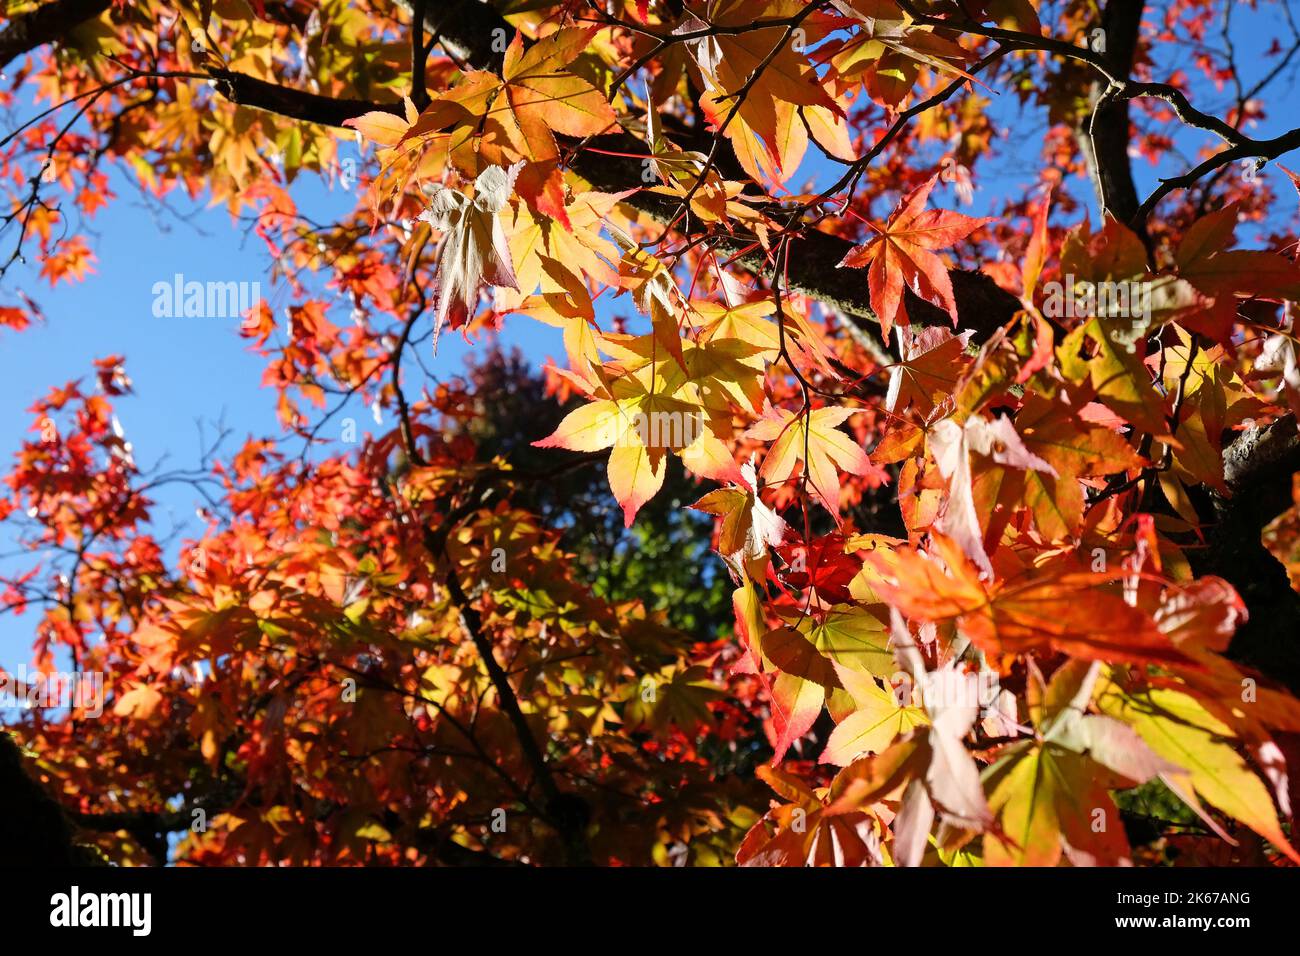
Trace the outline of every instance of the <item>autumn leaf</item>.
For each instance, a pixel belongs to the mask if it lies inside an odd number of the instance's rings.
[[[945,667],[939,671],[915,673],[924,686],[926,723],[919,714],[897,715],[900,722],[905,718],[915,728],[878,754],[858,757],[840,773],[830,787],[831,809],[842,811],[854,809],[902,791],[901,801],[894,822],[893,856],[898,866],[919,866],[937,815],[953,826],[977,832],[986,829],[992,820],[976,764],[962,742],[977,716],[974,677]]]
[[[162,702],[163,698],[159,690],[147,684],[140,684],[120,696],[114,706],[114,714],[141,720],[147,719],[152,716]]]
[[[839,812],[825,805],[794,776],[772,767],[759,767],[755,774],[785,802],[772,808],[747,834],[736,854],[736,862],[742,866],[850,866],[879,865],[883,862],[880,850],[880,822],[867,814],[855,811]]]
[[[859,31],[842,41],[828,44],[832,64],[840,78],[864,81],[868,94],[877,102],[892,109],[898,106],[915,85],[924,67],[961,76],[971,76],[961,67],[972,58],[961,45],[939,35],[928,27],[911,23],[898,5],[890,0],[837,0],[835,5],[841,12],[860,21]]]
[[[1218,342],[1228,342],[1238,315],[1238,296],[1271,295],[1291,295],[1300,289],[1300,270],[1291,259],[1267,250],[1228,249],[1242,213],[1238,203],[1230,203],[1199,219],[1188,228],[1176,252],[1178,275],[1210,299],[1196,313],[1183,319],[1182,324],[1190,330],[1201,333]]]
[[[741,476],[746,485],[721,488],[707,494],[690,507],[721,518],[718,540],[718,551],[733,562],[757,561],[765,557],[769,548],[779,546],[791,532],[781,517],[765,505],[757,493],[757,477],[752,463],[748,463],[741,468]]]
[[[26,311],[20,308],[11,306],[0,306],[0,325],[16,331],[21,331],[28,327],[30,320]]]
[[[1300,857],[1280,828],[1273,801],[1263,781],[1250,768],[1242,756],[1230,728],[1206,711],[1194,698],[1173,688],[1155,688],[1145,691],[1128,692],[1119,683],[1109,682],[1099,690],[1097,701],[1103,712],[1132,727],[1155,752],[1180,769],[1163,774],[1166,783],[1183,799],[1196,808],[1196,794],[1211,805],[1252,828],[1298,864]]]
[[[1112,429],[1089,422],[1082,416],[1079,402],[1061,394],[1054,399],[1037,392],[1027,396],[1016,418],[1016,430],[1026,451],[1051,467],[1034,469],[1008,468],[990,464],[975,480],[978,487],[990,473],[996,472],[999,481],[998,500],[1014,503],[1022,502],[1032,515],[1037,530],[1048,540],[1063,540],[1076,534],[1082,525],[1084,513],[1084,487],[1080,479],[1088,476],[1125,473],[1142,465],[1143,460],[1123,437]]]
[[[794,540],[776,548],[786,566],[780,573],[781,579],[790,587],[814,590],[822,600],[834,603],[850,600],[849,586],[861,567],[860,560],[846,553],[844,536],[837,534],[828,534],[809,542]]]
[[[594,31],[566,27],[524,48],[522,36],[517,33],[505,52],[502,76],[481,70],[466,71],[461,81],[432,103],[404,135],[404,139],[422,139],[452,126],[445,145],[455,165],[468,175],[478,175],[489,165],[508,167],[522,161],[518,189],[529,205],[544,215],[555,219],[566,229],[572,228],[566,210],[556,133],[577,137],[596,135],[615,125],[615,114],[603,94],[583,78],[565,69],[585,51]]]
[[[1071,333],[1057,348],[1066,378],[1073,382],[1088,381],[1104,403],[1140,431],[1159,437],[1169,434],[1169,425],[1165,418],[1164,401],[1154,388],[1152,376],[1136,347],[1119,341],[1101,319],[1093,318]],[[1089,345],[1096,350],[1090,358],[1081,358],[1083,349]]]
[[[821,612],[801,615],[795,627],[805,634],[823,655],[833,661],[838,667],[869,673],[885,679],[894,675],[894,656],[890,646],[889,632],[884,623],[870,611],[851,605],[833,607]]]
[[[990,421],[976,414],[961,424],[952,419],[944,419],[933,426],[926,442],[940,473],[948,483],[948,498],[934,527],[959,544],[968,557],[990,578],[993,570],[983,544],[984,535],[975,504],[972,474],[972,456],[987,458],[1005,469],[1022,472],[1037,471],[1053,478],[1058,477],[1052,465],[1035,455],[1026,447],[1009,418],[1002,416]]]
[[[848,136],[842,135],[844,110],[824,87],[808,55],[789,43],[786,29],[774,26],[734,32],[726,31],[685,42],[705,86],[700,104],[710,125],[728,137],[744,170],[757,181],[783,182],[797,169],[807,146],[808,129],[826,146],[842,148]],[[739,3],[722,3],[709,11],[710,22],[726,26],[753,22],[752,13]],[[779,0],[764,7],[764,19],[795,15],[801,8],[794,0]],[[707,25],[689,14],[676,26],[676,33],[699,33]]]
[[[816,682],[789,673],[778,673],[772,681],[770,692],[774,732],[771,736],[773,751],[772,765],[778,765],[795,741],[807,734],[823,708],[826,694],[825,688]]]
[[[1090,660],[1176,662],[1187,660],[1157,628],[1149,616],[1101,588],[1114,580],[1113,576],[1072,571],[1029,574],[1021,581],[996,582],[987,587],[981,582],[977,568],[953,540],[936,534],[932,535],[932,554],[909,548],[898,549],[889,561],[870,553],[866,559],[881,574],[882,581],[875,585],[877,592],[910,619],[925,621],[955,620],[977,645],[990,654],[1017,654],[1039,649],[1053,649]]]
[[[956,335],[944,328],[930,326],[907,338],[903,360],[890,367],[889,385],[885,405],[889,411],[901,414],[909,409],[924,417],[946,398],[954,393],[963,367],[962,360],[970,334]]]
[[[897,738],[929,720],[923,711],[912,706],[901,706],[893,694],[883,689],[869,676],[837,664],[836,670],[841,682],[851,696],[855,710],[839,723],[829,738],[820,760],[842,766],[849,765],[858,755],[882,752]]]
[[[983,775],[991,810],[999,817],[1000,829],[985,838],[985,861],[992,865],[1056,866],[1064,853],[1075,865],[1131,865],[1131,853],[1119,812],[1108,790],[1133,788],[1175,768],[1155,754],[1129,726],[1111,718],[1086,713],[1100,672],[1099,666],[1073,660],[1059,668],[1045,688],[1036,668],[1030,670],[1029,702],[1038,737],[1002,747]]]
[[[1033,228],[1021,272],[1022,295],[1026,302],[1032,303],[1033,295],[1048,255],[1048,241],[1047,226],[1051,203],[1051,196],[1049,192],[1038,205],[1034,215]]]
[[[44,259],[39,273],[48,280],[52,288],[60,281],[69,282],[83,281],[87,274],[95,273],[94,264],[96,256],[81,236],[73,236],[58,243],[55,251]]]
[[[886,339],[895,323],[909,324],[902,306],[904,287],[909,288],[920,298],[946,311],[956,327],[958,319],[957,307],[947,267],[935,251],[950,247],[992,220],[988,218],[979,219],[948,211],[924,209],[928,198],[938,180],[938,173],[904,196],[883,229],[877,229],[878,236],[849,252],[837,266],[841,268],[867,268],[871,301]]]
[[[453,329],[462,326],[476,307],[480,290],[487,285],[517,288],[518,284],[499,214],[506,206],[522,164],[515,164],[507,170],[492,165],[476,178],[473,200],[456,190],[440,186],[431,196],[430,207],[419,217],[444,234],[438,264],[438,300],[434,326],[433,346],[435,351],[441,327],[449,320]]]
[[[764,459],[759,474],[769,485],[788,481],[799,463],[804,463],[811,493],[838,521],[839,505],[839,480],[836,468],[880,482],[887,480],[886,472],[871,463],[865,452],[837,427],[856,411],[850,407],[823,407],[800,416],[781,408],[775,408],[746,432],[748,437],[773,443]]]
[[[1276,517],[1263,530],[1263,540],[1268,549],[1286,569],[1293,589],[1300,591],[1300,476],[1293,476],[1293,500],[1297,503]]]
[[[817,684],[828,689],[838,687],[839,683],[833,663],[819,653],[816,647],[796,629],[789,627],[782,627],[766,632],[760,643],[763,655],[782,674]]]
[[[696,732],[713,720],[707,705],[724,697],[723,691],[710,681],[707,668],[697,666],[647,678],[641,685],[633,686],[624,716],[628,729],[648,728],[660,734],[673,727],[689,733]]]

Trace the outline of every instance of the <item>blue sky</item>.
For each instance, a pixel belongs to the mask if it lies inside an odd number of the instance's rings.
[[[181,272],[187,280],[262,282],[263,295],[270,297],[268,253],[260,240],[233,226],[226,210],[169,198],[170,212],[143,202],[136,187],[115,171],[111,181],[118,198],[86,225],[99,261],[84,282],[51,288],[37,276],[38,262],[11,271],[0,290],[0,302],[10,302],[15,285],[38,300],[48,320],[21,333],[0,330],[0,419],[9,424],[0,434],[0,459],[6,468],[32,421],[27,406],[52,386],[92,375],[92,360],[112,354],[124,354],[135,394],[116,400],[117,413],[139,464],[146,469],[164,457],[168,467],[189,467],[197,461],[201,446],[196,421],[212,426],[221,418],[233,429],[231,447],[250,435],[279,436],[272,391],[259,386],[264,363],[237,333],[237,319],[154,318],[152,286]],[[1018,196],[1037,179],[1039,146],[1021,130],[995,146],[996,156],[978,169],[976,203],[962,211],[979,215],[1009,196]],[[502,342],[519,346],[535,365],[564,354],[557,331],[521,316],[507,319]],[[301,209],[319,221],[350,207],[356,198],[305,173],[291,190]],[[160,533],[194,520],[195,496],[182,485],[159,491],[156,515]],[[24,658],[31,640],[32,616],[0,616],[0,663],[13,663]],[[1259,56],[1276,34],[1270,29],[1250,29],[1245,17],[1236,37],[1243,65],[1261,74],[1272,65]],[[434,375],[446,378],[460,371],[469,348],[455,332],[443,336],[437,356],[423,355]],[[1265,126],[1247,130],[1258,137],[1277,135],[1293,120],[1281,107],[1288,92],[1285,85],[1267,98],[1275,113]],[[1154,186],[1156,172],[1179,172],[1173,163],[1157,171],[1142,159],[1133,161],[1143,192]],[[1219,109],[1228,96],[1200,82],[1193,98],[1207,109]],[[1002,93],[994,110],[1010,129],[1020,113],[1014,96]],[[33,113],[31,101],[19,96],[20,102],[0,119],[0,127],[10,128]],[[824,183],[836,170],[814,159],[800,172]],[[361,430],[389,430],[391,421],[376,427],[367,409],[349,410]],[[948,186],[934,193],[939,204],[956,209],[957,202]],[[1290,189],[1275,168],[1265,172],[1282,196]],[[1202,133],[1180,133],[1178,142],[1192,147],[1204,141]],[[349,305],[340,299],[331,318],[346,323]],[[7,531],[0,531],[0,553],[11,549]],[[356,155],[350,136],[342,155]],[[1156,51],[1174,61],[1188,57]]]

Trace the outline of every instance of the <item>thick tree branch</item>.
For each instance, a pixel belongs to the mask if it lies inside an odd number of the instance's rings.
[[[342,128],[345,121],[375,110],[380,110],[402,115],[401,104],[379,104],[363,100],[331,98],[275,84],[236,72],[216,69],[210,71],[217,92],[232,103],[258,109],[301,121]]]
[[[516,29],[488,4],[479,0],[441,0],[433,4],[423,3],[425,26],[436,42],[454,58],[477,69],[499,72],[504,61],[505,42],[513,37]],[[413,16],[415,4],[412,0],[395,0],[394,5]]]
[[[0,31],[0,69],[4,69],[12,60],[41,46],[61,39],[86,20],[98,17],[111,6],[111,0],[57,0],[9,20]]]
[[[411,33],[411,88],[410,97],[417,110],[423,111],[429,105],[430,99],[427,91],[425,74],[427,59],[431,45],[426,43],[424,25],[426,0],[415,0],[413,7]]]
[[[850,240],[809,229],[791,243],[786,288],[816,300],[851,317],[873,334],[879,331],[868,293],[865,270],[836,268],[855,244]],[[581,152],[572,160],[571,169],[601,191],[618,192],[641,183],[641,155],[650,155],[645,143],[634,137],[625,134],[592,140],[592,149]],[[950,274],[958,307],[960,327],[976,329],[977,337],[983,338],[1008,321],[1020,307],[1016,297],[1003,291],[983,273],[954,270]],[[718,233],[711,240],[714,250],[758,274],[772,278],[772,261],[756,236],[742,229]],[[679,201],[673,197],[642,191],[626,199],[625,203],[661,225],[670,222],[678,210]],[[947,313],[908,293],[905,299],[910,320],[925,325],[952,325]],[[611,156],[616,151],[630,156]]]
[[[837,265],[854,246],[851,241],[813,229],[802,233],[792,247],[788,273],[788,288],[817,300],[849,316],[871,335],[878,331],[863,270],[837,269]],[[308,122],[334,126],[371,111],[386,111],[400,116],[401,106],[319,96],[222,70],[217,76],[217,91],[233,102]],[[645,143],[635,137],[622,133],[594,138],[571,160],[571,169],[601,191],[618,192],[642,185],[640,156],[650,155]],[[1011,319],[1019,307],[1018,300],[981,273],[955,269],[951,274],[959,315],[959,327],[975,329],[977,338],[984,338]],[[709,242],[717,252],[770,279],[771,262],[756,236],[742,229],[710,236]],[[643,191],[624,199],[624,203],[660,225],[672,222],[678,210],[679,199]],[[911,321],[924,325],[951,325],[948,314],[908,292],[905,303]],[[560,137],[562,147],[578,145]]]
[[[1089,96],[1091,110],[1076,129],[1076,137],[1089,168],[1103,216],[1110,214],[1123,223],[1134,219],[1139,202],[1128,155],[1130,132],[1129,96],[1118,96],[1108,82],[1099,79],[1092,86]],[[1109,0],[1102,11],[1101,26],[1106,44],[1104,56],[1111,70],[1118,75],[1128,76],[1133,69],[1144,5],[1143,0]]]
[[[862,332],[874,337],[879,333],[863,270],[836,268],[855,243],[811,228],[800,234],[792,249],[788,270],[788,289],[817,300],[851,318]],[[319,96],[228,71],[214,71],[217,91],[231,102],[307,122],[341,127],[345,121],[375,110],[401,115],[401,105]],[[642,185],[640,155],[650,155],[645,143],[628,133],[590,139],[569,166],[600,191],[619,192]],[[975,330],[977,340],[985,338],[1012,318],[1019,307],[1018,300],[983,273],[954,269],[950,275],[958,308],[959,328]],[[767,278],[772,278],[770,257],[755,235],[742,229],[710,236],[708,242],[716,252]],[[626,198],[623,203],[663,226],[674,221],[680,202],[671,197],[643,191]],[[951,320],[945,312],[905,291],[905,304],[911,322],[923,325],[951,325]],[[578,145],[558,136],[562,146]],[[611,152],[625,153],[629,156],[610,156]]]
[[[1206,510],[1214,519],[1207,531],[1206,548],[1188,552],[1196,574],[1216,574],[1233,584],[1247,604],[1250,619],[1235,632],[1229,651],[1233,657],[1286,684],[1295,694],[1300,692],[1300,597],[1290,584],[1286,570],[1261,543],[1262,528],[1292,504],[1291,476],[1300,469],[1300,442],[1294,417],[1287,416],[1269,425],[1244,432],[1224,450],[1225,479],[1233,494],[1229,499],[1211,495]]]
[[[74,844],[72,829],[59,804],[41,786],[25,772],[22,752],[7,731],[0,729],[0,866],[62,866],[94,863],[94,854]]]

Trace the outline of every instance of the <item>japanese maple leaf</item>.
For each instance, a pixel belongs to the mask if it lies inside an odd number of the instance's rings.
[[[818,59],[829,59],[831,70],[841,84],[862,84],[871,99],[895,112],[912,89],[926,66],[935,72],[946,72],[974,79],[961,67],[972,60],[972,55],[953,39],[940,36],[928,26],[913,23],[894,0],[835,0],[834,6],[840,14],[855,21],[853,30],[841,39],[837,37],[818,49]]]
[[[871,302],[881,323],[883,336],[887,339],[894,323],[908,324],[906,313],[901,311],[905,283],[919,297],[943,309],[957,322],[957,308],[947,267],[934,251],[952,246],[992,219],[971,217],[951,211],[925,209],[926,201],[938,178],[938,173],[904,197],[883,231],[869,242],[850,251],[838,267],[868,268],[868,284]]]
[[[829,737],[818,762],[846,766],[862,753],[881,753],[897,738],[928,722],[929,718],[918,707],[902,705],[894,694],[881,687],[871,676],[837,663],[835,669],[841,684],[852,699],[854,710],[840,721]]]
[[[962,631],[981,649],[990,654],[1018,654],[1050,649],[1089,660],[1167,663],[1185,663],[1188,659],[1155,625],[1150,616],[1106,588],[1114,576],[1068,571],[1044,571],[1022,580],[982,582],[977,567],[954,540],[932,532],[932,556],[905,546],[887,556],[875,551],[865,559],[885,578],[872,586],[880,597],[911,620],[935,622],[956,619]]]
[[[1300,283],[1300,272],[1293,261],[1274,252],[1263,250],[1228,249],[1240,215],[1237,203],[1231,203],[1194,222],[1187,230],[1175,253],[1179,277],[1189,282],[1201,296],[1193,298],[1194,306],[1178,319],[1184,327],[1222,343],[1228,343],[1237,320],[1238,296],[1275,295],[1289,297]]]
[[[722,518],[718,541],[718,550],[731,564],[738,565],[744,560],[760,560],[766,556],[768,548],[778,546],[789,535],[789,528],[780,516],[765,505],[757,493],[757,477],[752,463],[747,463],[740,469],[745,486],[735,485],[717,489],[707,494],[690,507]]]
[[[559,162],[560,152],[554,134],[576,137],[596,135],[616,124],[615,113],[603,94],[583,78],[565,69],[589,47],[594,31],[566,27],[524,48],[522,35],[517,34],[505,52],[501,76],[482,70],[468,70],[457,85],[433,102],[402,138],[424,137],[441,130],[454,129],[448,144],[454,164],[462,170],[480,171],[485,163],[504,165],[522,159],[528,161],[519,180],[519,193],[532,207],[570,229]]]
[[[625,526],[630,526],[640,508],[658,493],[665,481],[667,452],[680,453],[686,462],[689,452],[700,450],[707,436],[707,431],[693,439],[683,431],[675,433],[670,429],[648,428],[646,424],[657,421],[689,421],[697,412],[696,406],[654,389],[662,385],[662,379],[653,379],[650,386],[635,375],[624,375],[614,381],[610,387],[598,389],[595,400],[570,412],[549,437],[533,443],[535,447],[546,448],[558,447],[574,451],[590,452],[612,447],[607,469],[611,490],[624,510]],[[731,469],[720,467],[704,469],[716,480],[726,477],[735,467],[731,461]],[[729,457],[724,448],[713,457]],[[699,466],[707,452],[693,462]]]
[[[1293,495],[1296,505],[1274,518],[1263,530],[1263,542],[1268,549],[1286,569],[1293,588],[1300,591],[1300,477],[1293,477]]]
[[[1105,406],[1139,430],[1157,437],[1170,434],[1166,415],[1166,398],[1154,389],[1149,370],[1140,349],[1130,350],[1116,338],[1114,329],[1097,318],[1092,318],[1070,334],[1058,348],[1058,356],[1066,381],[1079,382],[1087,377]],[[1077,359],[1088,341],[1096,344],[1096,354],[1088,360]]]
[[[1200,798],[1254,830],[1295,862],[1300,862],[1300,854],[1292,847],[1280,824],[1270,790],[1251,768],[1242,753],[1242,741],[1232,728],[1195,697],[1173,687],[1126,688],[1108,672],[1099,685],[1096,701],[1102,713],[1129,726],[1159,756],[1178,769],[1160,774],[1166,786],[1214,829],[1218,827],[1201,807]]]
[[[930,327],[919,330],[909,343],[904,337],[903,360],[891,366],[885,408],[898,414],[912,407],[922,416],[927,416],[944,397],[954,393],[963,367],[963,355],[971,334],[954,335],[950,330],[939,327]]]
[[[1027,451],[1050,465],[1051,469],[1006,468],[999,462],[992,462],[975,477],[977,499],[982,480],[997,486],[999,500],[1027,507],[1040,534],[1049,540],[1058,541],[1076,534],[1084,518],[1084,490],[1080,478],[1124,472],[1145,463],[1126,439],[1113,429],[1087,421],[1082,415],[1079,401],[1068,394],[1050,396],[1034,393],[1028,395],[1016,417],[1015,430]]]
[[[61,280],[71,283],[83,281],[87,273],[94,273],[95,255],[82,237],[74,236],[59,243],[53,252],[43,257],[40,274],[47,278],[52,288]]]
[[[518,288],[516,293],[497,293],[496,304],[499,311],[513,311],[528,296],[538,292],[574,314],[574,310],[590,310],[589,298],[581,284],[587,279],[604,285],[619,286],[622,280],[617,270],[609,264],[619,260],[619,247],[602,235],[608,217],[618,202],[630,193],[581,192],[568,198],[565,208],[569,228],[561,227],[558,220],[537,212],[524,204],[518,204],[504,214],[508,243],[517,266]]]
[[[805,458],[811,494],[838,520],[840,486],[836,466],[850,473],[883,482],[888,480],[887,473],[870,461],[861,447],[836,427],[858,410],[844,407],[822,407],[806,415],[797,415],[785,409],[773,409],[747,431],[746,437],[772,442],[759,474],[769,485],[790,479],[797,462]]]
[[[1028,706],[1036,732],[1033,738],[1002,747],[983,776],[990,807],[1000,820],[1000,831],[985,837],[985,862],[995,865],[1057,866],[1063,853],[1076,865],[1131,865],[1131,851],[1108,790],[1135,787],[1159,775],[1179,771],[1178,767],[1156,754],[1131,727],[1111,717],[1085,714],[1099,670],[1098,665],[1073,660],[1058,669],[1048,687],[1030,662]]]
[[[868,865],[883,866],[878,821],[862,812],[831,813],[817,796],[796,777],[770,767],[756,767],[755,775],[768,784],[785,803],[777,804],[749,831],[735,855],[740,866],[821,866],[858,867]]]
[[[877,754],[853,761],[831,786],[832,809],[849,810],[902,790],[902,797],[894,823],[893,857],[898,866],[916,866],[921,862],[936,815],[962,829],[982,831],[988,828],[992,818],[980,781],[979,769],[963,742],[976,720],[978,705],[976,678],[951,664],[928,672],[896,610],[891,613],[891,629],[900,667],[909,674],[919,690],[923,710],[897,707],[891,712],[883,701],[866,709],[866,718],[855,718],[862,712],[861,685],[850,689],[856,713],[841,723],[854,729],[843,732],[823,759],[842,758],[852,749],[873,750],[881,747],[898,732],[904,735]],[[877,731],[871,726],[879,722],[884,712],[884,729]]]
[[[710,23],[746,29],[699,36],[709,25],[688,13],[674,32],[700,37],[685,43],[706,87],[700,103],[710,125],[728,137],[742,167],[753,179],[783,182],[800,166],[809,134],[831,153],[850,160],[854,156],[842,106],[828,93],[808,56],[786,39],[784,27],[756,28],[752,8],[742,3],[710,4]],[[796,14],[802,5],[791,0],[778,0],[763,5],[763,19]]]
[[[772,765],[777,766],[793,743],[809,732],[822,710],[828,690],[826,686],[792,671],[778,670],[769,686],[772,730],[771,738],[774,754]],[[815,676],[834,681],[834,673],[829,662],[823,660],[826,666],[822,673]],[[777,641],[790,640],[790,629],[783,629]],[[773,643],[773,639],[765,637],[764,642],[765,649]],[[794,659],[783,655],[782,660],[789,665]],[[814,659],[808,658],[807,663],[812,663]],[[790,654],[787,647],[784,654]]]
[[[850,600],[849,584],[862,567],[859,560],[845,553],[845,540],[842,534],[829,534],[816,539],[810,543],[799,541],[778,547],[778,552],[787,565],[781,576],[785,583],[800,590],[815,589],[821,597],[830,602],[846,602]]]
[[[507,169],[497,166],[486,168],[475,181],[475,197],[471,199],[457,190],[439,186],[433,193],[430,206],[419,218],[445,234],[437,267],[438,297],[433,340],[435,353],[440,329],[450,319],[453,329],[463,324],[476,306],[480,290],[486,285],[518,288],[509,247],[498,213],[506,206],[523,163],[519,162]]]
[[[30,320],[26,312],[19,308],[11,306],[0,306],[0,326],[6,326],[17,331],[22,331],[30,324]]]
[[[1056,469],[1026,448],[1010,419],[1002,416],[991,421],[973,415],[960,425],[953,418],[940,421],[930,431],[928,445],[940,473],[948,483],[948,494],[935,527],[958,543],[966,554],[990,578],[993,570],[983,544],[983,533],[976,505],[972,481],[972,455],[984,456],[1009,469],[1041,472],[1056,478]]]

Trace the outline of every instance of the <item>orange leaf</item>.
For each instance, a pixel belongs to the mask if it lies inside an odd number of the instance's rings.
[[[952,540],[933,533],[934,556],[906,546],[893,553],[893,563],[874,553],[865,558],[884,578],[874,586],[879,595],[909,618],[924,621],[957,620],[961,628],[981,649],[994,654],[1016,654],[1053,649],[1081,658],[1111,661],[1187,663],[1187,659],[1144,612],[1125,603],[1122,597],[1104,588],[1115,580],[1113,575],[1072,572],[1045,573],[1025,581],[983,584],[975,566]]]
[[[963,239],[992,219],[970,217],[956,212],[925,209],[926,200],[938,179],[938,173],[904,197],[883,231],[864,246],[851,250],[838,266],[857,268],[869,266],[868,283],[871,300],[887,339],[894,323],[908,324],[906,313],[902,311],[904,284],[922,299],[947,311],[957,325],[957,308],[947,266],[933,251],[948,247]]]

